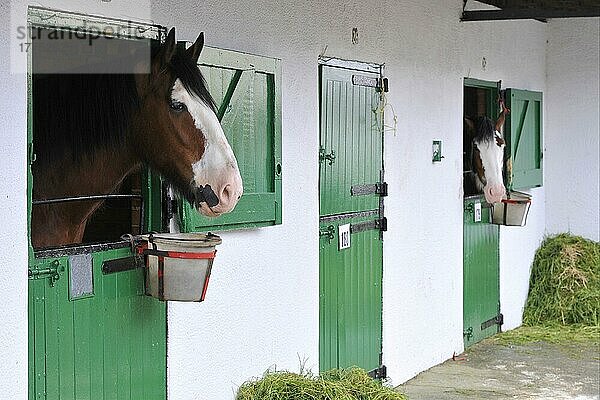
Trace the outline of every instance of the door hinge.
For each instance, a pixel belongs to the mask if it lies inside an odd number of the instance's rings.
[[[353,185],[351,188],[351,196],[360,196],[364,195],[377,194],[383,197],[388,196],[388,184],[385,182],[374,183],[376,184]]]
[[[352,75],[352,81],[353,85],[369,87],[375,88],[379,91],[388,92],[389,90],[389,83],[387,77],[376,77],[360,75]]]
[[[494,325],[498,325],[499,326],[503,325],[504,321],[504,318],[502,313],[501,313],[496,316],[486,321],[481,324],[481,330],[484,330]]]
[[[379,380],[382,380],[387,378],[387,367],[384,365],[380,365],[379,367],[375,369],[368,372],[368,374],[371,378]]]
[[[64,266],[61,266],[59,260],[54,260],[48,264],[45,263],[33,266],[33,267],[28,269],[28,275],[29,279],[43,279],[48,278],[50,286],[54,287],[55,283],[60,279],[60,273],[64,271]]]
[[[145,267],[144,260],[142,255],[137,254],[132,256],[104,261],[102,264],[102,272],[105,274],[110,274],[119,272],[128,271],[139,268]]]
[[[368,221],[352,224],[350,228],[351,233],[357,233],[377,229],[383,232],[387,231],[387,217],[382,217],[384,218]]]

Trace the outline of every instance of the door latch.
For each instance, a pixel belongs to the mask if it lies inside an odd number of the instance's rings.
[[[54,287],[56,282],[60,279],[60,272],[65,271],[63,266],[59,271],[60,264],[59,260],[54,260],[48,266],[42,265],[38,265],[33,267],[28,270],[28,275],[30,279],[39,279],[48,278],[50,286]]]
[[[329,161],[329,165],[332,165],[336,158],[335,152],[332,148],[331,153],[327,154],[326,153],[325,149],[321,147],[319,151],[319,162],[321,163],[325,161]]]
[[[324,237],[327,238],[329,244],[335,237],[335,228],[332,224],[327,227],[319,230],[319,237],[322,238]]]
[[[473,336],[473,329],[474,328],[470,327],[463,331],[463,336],[465,336],[467,340],[470,340]]]

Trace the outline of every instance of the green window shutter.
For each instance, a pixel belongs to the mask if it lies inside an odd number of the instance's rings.
[[[507,186],[512,189],[521,189],[542,186],[543,182],[542,160],[543,154],[543,137],[542,133],[543,119],[542,93],[515,89],[507,89],[506,98],[506,103],[512,112],[508,116],[505,126],[506,148],[508,158],[506,171],[507,175]]]
[[[182,201],[180,209],[180,227],[182,232],[189,232],[215,230],[227,230],[281,224],[282,216],[281,173],[281,91],[280,62],[276,59],[251,55],[232,51],[205,47],[199,61],[201,70],[207,82],[210,92],[215,100],[224,131],[236,157],[244,185],[244,193],[233,212],[216,218],[208,218],[201,215],[186,201]]]

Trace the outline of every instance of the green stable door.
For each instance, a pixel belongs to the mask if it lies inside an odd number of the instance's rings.
[[[124,261],[120,266],[131,266],[132,251],[130,243],[119,239],[122,233],[140,231],[160,231],[162,227],[161,180],[156,176],[142,171],[135,179],[136,184],[128,188],[126,194],[132,195],[127,204],[107,201],[87,224],[85,244],[46,249],[34,249],[29,243],[28,316],[28,400],[166,400],[166,337],[167,333],[166,304],[145,295],[144,270],[138,267],[107,269],[107,262]],[[120,38],[111,38],[115,41],[120,40],[160,40],[165,37],[166,27],[31,7],[28,11],[29,28],[50,27],[81,33],[81,28],[91,23],[106,27],[105,32],[119,32]],[[31,233],[31,212],[33,205],[33,188],[36,182],[31,167],[36,158],[33,152],[34,75],[38,73],[33,67],[35,57],[43,58],[44,50],[41,44],[33,44],[29,52],[28,89],[28,222]],[[130,37],[123,33],[135,29],[135,36]],[[143,198],[143,205],[138,204],[136,198]],[[134,180],[128,181],[121,186],[133,184]],[[99,214],[104,216],[92,222]]]
[[[499,226],[491,224],[490,208],[478,195],[465,199],[463,234],[464,238],[463,291],[463,311],[464,345],[468,347],[482,340],[499,332],[501,322],[499,295]]]
[[[382,196],[386,186],[381,184],[383,169],[382,115],[379,111],[381,83],[381,67],[370,66],[361,70],[344,68],[344,64],[320,65],[320,225],[320,370],[358,366],[378,376],[382,376],[382,286],[383,254],[382,229],[386,228],[383,217]]]
[[[465,348],[499,332],[503,320],[500,314],[499,279],[499,226],[491,223],[490,205],[486,203],[483,196],[471,193],[465,193],[464,204],[463,233],[463,334]],[[495,121],[498,115],[499,82],[485,81],[465,78],[464,85],[464,111],[465,117],[475,118],[482,115],[486,115]],[[464,166],[465,172],[469,171],[471,161],[467,159]],[[464,136],[465,145],[470,146],[471,137]]]
[[[166,305],[144,294],[144,271],[140,268],[106,275],[102,270],[103,261],[131,256],[131,250],[126,246],[109,250],[53,257],[37,258],[34,265],[30,270],[29,291],[29,400],[87,400],[108,399],[131,400],[164,400],[166,396]]]

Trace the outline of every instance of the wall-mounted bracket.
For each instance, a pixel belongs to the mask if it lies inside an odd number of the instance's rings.
[[[440,140],[433,140],[432,147],[432,162],[441,162],[444,157],[442,154],[442,141]]]

